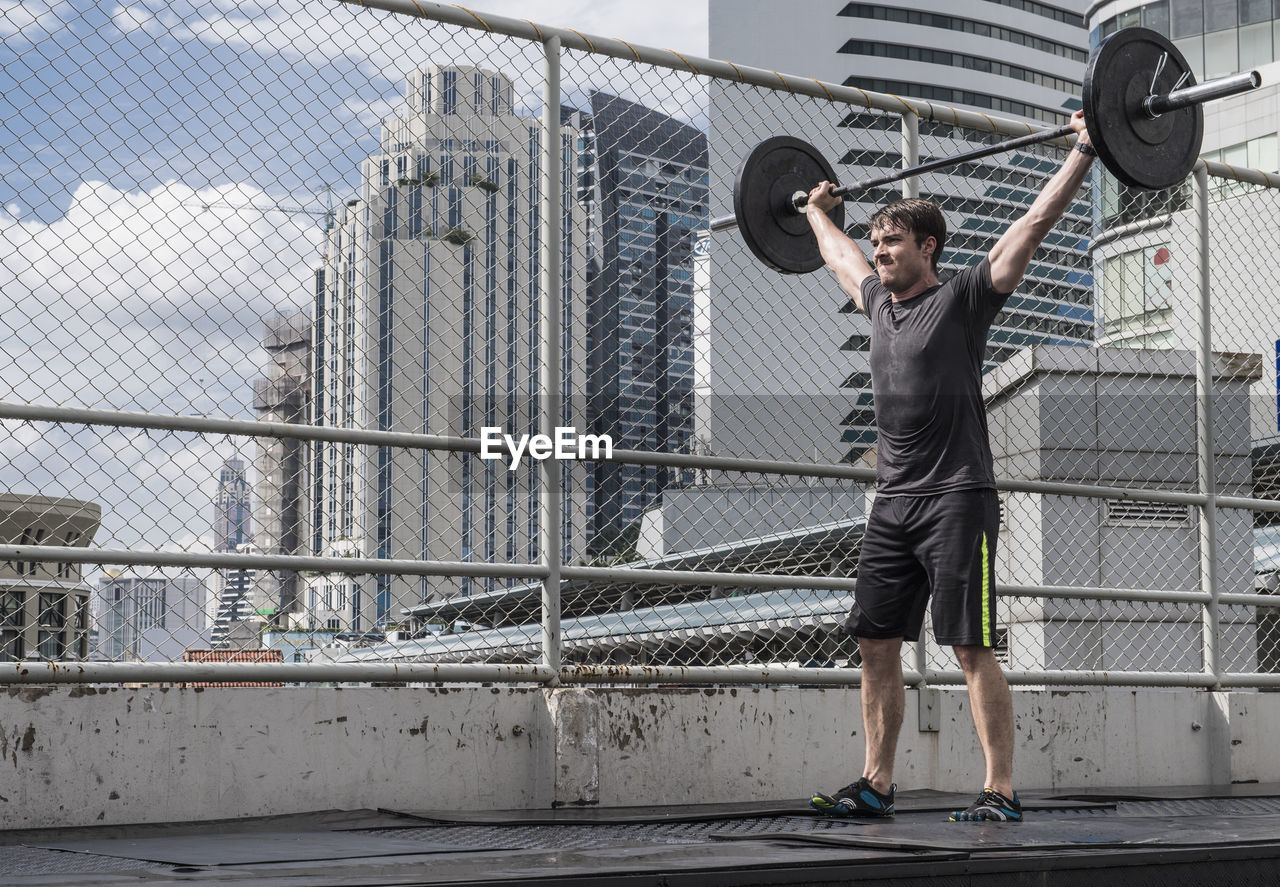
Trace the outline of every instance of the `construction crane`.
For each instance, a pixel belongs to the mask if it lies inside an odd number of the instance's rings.
[[[180,205],[190,208],[197,208],[201,210],[220,209],[229,209],[237,212],[248,211],[255,211],[263,214],[277,212],[288,214],[304,214],[325,217],[324,230],[331,230],[334,226],[336,218],[333,202],[333,191],[331,187],[326,186],[325,191],[327,195],[327,208],[323,209],[294,206],[273,202],[265,204],[258,202],[243,204],[235,204],[223,200],[201,201],[182,201]]]

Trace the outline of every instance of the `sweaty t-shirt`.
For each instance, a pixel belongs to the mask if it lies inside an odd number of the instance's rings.
[[[895,302],[876,276],[868,276],[862,283],[862,302],[871,321],[871,373],[878,438],[877,492],[881,495],[922,495],[995,486],[991,449],[981,391],[981,370],[988,329],[1010,294],[995,293],[987,259],[961,272],[945,282],[903,302]]]

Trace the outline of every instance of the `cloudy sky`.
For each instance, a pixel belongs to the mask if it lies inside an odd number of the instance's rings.
[[[354,195],[357,166],[377,145],[379,121],[400,106],[407,72],[426,62],[479,62],[515,78],[518,106],[537,109],[541,62],[535,47],[337,3],[294,0],[117,0],[0,0],[0,360],[0,400],[249,418],[250,385],[264,364],[258,329],[265,315],[308,304],[311,274],[321,255],[323,212]],[[95,542],[102,547],[203,548],[209,544],[215,476],[224,457],[253,455],[250,442],[183,435],[0,422],[0,489],[96,500],[104,507],[104,525]],[[493,0],[475,9],[698,55],[708,52],[705,1]],[[699,107],[687,84],[578,54],[564,59],[564,85],[570,103],[595,86],[638,98],[694,120]]]

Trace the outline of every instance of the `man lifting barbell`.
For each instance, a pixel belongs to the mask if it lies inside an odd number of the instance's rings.
[[[742,160],[733,192],[734,216],[710,220],[712,232],[736,226],[749,250],[767,266],[782,273],[806,273],[828,265],[859,310],[871,317],[871,372],[878,437],[876,494],[862,544],[854,605],[844,628],[861,646],[865,759],[862,777],[831,795],[816,793],[809,804],[832,816],[891,816],[894,812],[894,758],[905,700],[901,647],[904,639],[918,640],[930,596],[935,638],[954,649],[965,677],[986,768],[983,791],[972,805],[951,815],[953,821],[1021,821],[1022,809],[1012,781],[1013,730],[1011,693],[993,653],[997,599],[993,571],[999,510],[981,389],[981,372],[988,329],[1029,266],[1032,255],[1075,197],[1096,155],[1123,185],[1157,190],[1181,184],[1198,160],[1203,132],[1201,103],[1254,90],[1262,83],[1256,70],[1196,85],[1186,60],[1168,38],[1144,28],[1125,28],[1103,40],[1085,68],[1081,109],[1065,126],[927,162],[838,188],[833,169],[813,146],[788,134],[766,138]],[[982,262],[941,284],[936,273],[947,230],[939,207],[925,200],[903,200],[879,209],[870,219],[874,269],[843,231],[844,198],[891,182],[1013,149],[1074,136],[1075,147],[1023,216],[1011,224]]]
[[[870,362],[878,440],[877,489],[861,547],[854,606],[843,628],[858,641],[863,669],[861,692],[866,755],[861,777],[833,794],[813,794],[810,805],[824,814],[839,816],[891,816],[894,811],[894,758],[905,702],[901,652],[903,640],[918,641],[928,603],[937,642],[953,648],[968,687],[973,720],[985,759],[984,788],[972,806],[951,815],[951,820],[1022,820],[1022,808],[1012,782],[1013,726],[1011,693],[993,651],[996,616],[994,569],[999,509],[981,386],[987,331],[1025,273],[1033,253],[1062,216],[1084,182],[1095,156],[1081,110],[1070,121],[1077,138],[1074,150],[1021,217],[1011,224],[982,261],[939,284],[938,261],[946,240],[946,224],[938,205],[921,199],[905,199],[880,208],[869,220],[873,267],[827,214],[840,200],[826,180],[809,192],[805,212],[821,255],[859,311],[871,319]]]

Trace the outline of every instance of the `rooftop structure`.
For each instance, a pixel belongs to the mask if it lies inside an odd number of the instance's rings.
[[[10,560],[0,562],[0,661],[84,659],[90,655],[90,591],[83,581],[80,564]],[[73,499],[0,492],[0,543],[16,546],[40,545],[90,546],[101,522],[101,507],[95,503]]]

